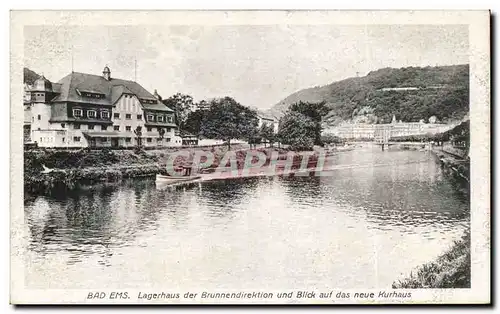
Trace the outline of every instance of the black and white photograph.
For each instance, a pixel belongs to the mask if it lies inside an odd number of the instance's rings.
[[[363,11],[174,11],[13,11],[11,15],[11,303],[16,304],[302,304],[489,303],[490,74],[489,11]]]

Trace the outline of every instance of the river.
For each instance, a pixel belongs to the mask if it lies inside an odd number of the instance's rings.
[[[330,158],[331,163],[348,167],[327,172],[322,177],[264,177],[206,182],[182,189],[158,189],[153,180],[143,179],[123,182],[119,184],[94,186],[59,197],[38,197],[25,200],[25,247],[26,251],[25,284],[31,288],[140,288],[170,287],[174,290],[194,288],[202,289],[275,289],[290,287],[313,289],[356,288],[390,288],[393,281],[407,274],[415,267],[434,259],[449,247],[469,225],[469,205],[467,197],[458,192],[454,182],[446,176],[430,152],[369,149],[338,153]]]

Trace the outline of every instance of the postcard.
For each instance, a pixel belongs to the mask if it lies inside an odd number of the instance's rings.
[[[490,11],[125,11],[11,11],[11,114],[10,303],[15,304],[320,304],[490,304]]]

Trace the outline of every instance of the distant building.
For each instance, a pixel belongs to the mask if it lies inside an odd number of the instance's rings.
[[[257,112],[258,122],[258,128],[265,124],[272,125],[273,127],[274,132],[277,133],[278,131],[278,119],[275,117],[271,115],[261,112]]]
[[[397,121],[394,115],[390,124],[345,124],[341,126],[326,128],[323,133],[328,133],[342,138],[356,140],[372,140],[376,138],[397,137],[428,134],[435,134],[444,132],[455,126],[446,124],[432,123],[427,124],[422,120],[419,122],[407,122]]]
[[[111,70],[106,66],[103,71],[102,76],[84,73],[72,72],[56,83],[51,82],[42,76],[31,86],[26,86],[25,109],[25,132],[29,128],[29,139],[42,147],[130,147],[140,144],[144,146],[173,146],[181,144],[173,141],[177,127],[174,121],[174,112],[160,101],[161,97],[157,93],[153,95],[136,82],[111,77]]]
[[[421,88],[417,87],[392,87],[388,88],[382,88],[377,91],[380,91],[411,91],[418,90]]]
[[[198,146],[199,142],[199,140],[198,136],[197,136],[185,131],[179,131],[177,132],[176,133],[176,137],[174,137],[178,140],[180,139],[182,146]]]
[[[436,116],[431,116],[428,121],[430,122],[428,123],[434,124],[438,122],[438,120]]]

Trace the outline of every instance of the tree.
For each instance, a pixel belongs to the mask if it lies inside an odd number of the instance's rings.
[[[165,129],[161,127],[159,127],[158,130],[159,135],[161,139],[163,139],[165,134]]]
[[[137,141],[137,146],[138,148],[141,147],[142,143],[142,137],[141,139],[142,133],[142,128],[141,126],[137,126],[135,130],[134,129],[134,133],[136,136]]]
[[[330,108],[329,119],[349,120],[355,117],[363,107],[368,106],[374,108],[373,114],[389,123],[393,115],[406,122],[416,122],[434,115],[441,121],[459,120],[469,111],[469,65],[455,65],[455,66],[421,67],[394,69],[386,68],[370,72],[367,76],[350,78],[327,85],[298,91],[277,104],[270,110],[278,115],[284,113],[291,104],[300,100],[305,101],[313,100],[326,102]],[[402,90],[385,90],[390,87],[413,87],[418,89]]]
[[[184,130],[193,134],[198,135],[200,134],[201,130],[202,122],[207,114],[207,110],[201,109],[197,110],[189,113],[186,120],[184,124]]]
[[[184,129],[184,125],[189,113],[194,109],[193,98],[189,95],[178,93],[168,98],[163,100],[163,103],[170,108],[175,111],[176,124],[179,126],[179,129]]]
[[[275,140],[275,136],[274,129],[273,125],[269,123],[263,123],[260,128],[259,133],[260,137],[265,140],[264,143],[265,146],[266,141],[269,141],[271,148]]]
[[[230,97],[225,97],[223,98],[211,100],[209,108],[204,116],[201,125],[201,134],[209,138],[218,139],[226,141],[230,150],[230,143],[231,139],[242,138],[248,138],[256,134],[258,123],[257,113],[254,111],[240,104]]]
[[[309,103],[300,101],[300,102],[292,104],[290,107],[290,110],[301,114],[309,118],[314,124],[314,145],[321,145],[321,134],[322,128],[321,124],[323,116],[324,116],[329,112],[329,108],[327,107],[325,102],[315,103]]]
[[[335,136],[331,134],[323,134],[321,137],[321,142],[324,144],[341,144],[345,141],[344,140],[337,136]]]
[[[309,117],[295,111],[290,110],[284,115],[280,121],[278,136],[279,141],[284,144],[290,145],[290,148],[294,150],[311,150],[315,141],[317,124]]]

